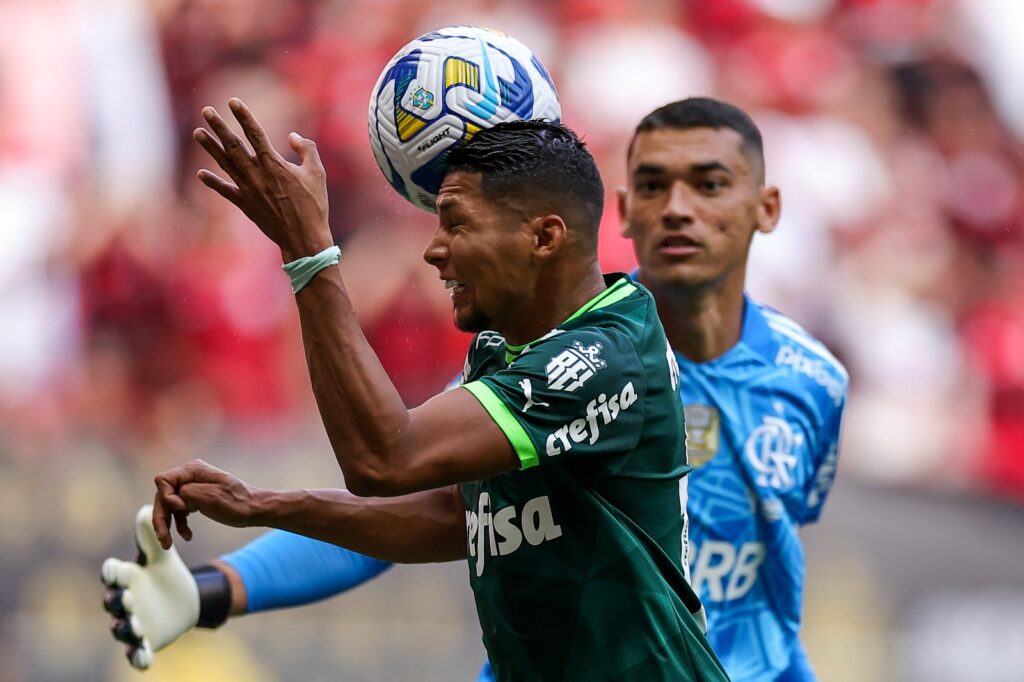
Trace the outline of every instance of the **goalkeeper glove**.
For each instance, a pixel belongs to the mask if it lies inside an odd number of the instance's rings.
[[[218,627],[227,619],[231,604],[230,584],[224,573],[208,565],[190,570],[183,562],[174,548],[165,550],[159,545],[152,523],[152,505],[146,505],[138,511],[135,521],[135,536],[138,553],[135,563],[114,558],[105,559],[101,569],[102,582],[109,588],[104,595],[104,607],[112,615],[111,632],[116,639],[128,645],[126,656],[133,667],[144,671],[152,664],[155,652],[177,640],[181,635],[195,627]]]

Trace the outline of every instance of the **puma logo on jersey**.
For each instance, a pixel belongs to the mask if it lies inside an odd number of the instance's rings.
[[[531,407],[538,406],[550,407],[549,403],[542,401],[534,401],[532,394],[532,384],[530,378],[525,378],[519,381],[519,384],[523,391],[526,401],[521,411],[525,414]]]
[[[468,550],[469,556],[476,559],[474,567],[477,577],[483,574],[487,556],[502,556],[510,554],[520,549],[524,540],[531,546],[536,546],[544,542],[556,539],[562,535],[562,529],[554,520],[549,498],[545,495],[525,501],[519,514],[514,504],[492,512],[490,493],[483,492],[479,495],[476,511],[466,510],[466,519]]]
[[[606,426],[617,419],[622,412],[626,410],[636,402],[638,398],[633,382],[628,382],[618,394],[614,394],[609,398],[604,392],[588,403],[586,407],[586,417],[577,419],[564,425],[549,435],[546,441],[546,452],[548,456],[554,456],[571,450],[575,444],[586,442],[593,444],[600,438],[601,426]]]

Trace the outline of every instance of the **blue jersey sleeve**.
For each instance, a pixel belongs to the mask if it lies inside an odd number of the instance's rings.
[[[803,524],[812,523],[818,520],[825,501],[832,487],[837,469],[842,418],[846,397],[845,393],[835,405],[835,409],[830,411],[822,425],[816,449],[812,454],[813,468],[805,483],[805,503],[804,512],[798,523]]]
[[[288,532],[275,530],[267,533],[232,553],[222,556],[221,560],[236,570],[246,588],[248,613],[311,603],[338,594],[372,579],[390,566],[389,562],[374,559],[334,545]]]

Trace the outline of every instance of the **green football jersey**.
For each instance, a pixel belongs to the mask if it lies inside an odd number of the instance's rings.
[[[521,469],[460,487],[466,507],[469,569],[485,644],[498,682],[513,680],[727,680],[704,635],[702,607],[684,577],[683,560],[686,458],[682,406],[678,397],[678,369],[649,292],[623,275],[606,276],[608,288],[542,338],[522,346],[509,346],[497,332],[477,334],[467,358],[463,387],[472,392],[507,436],[521,460]]]

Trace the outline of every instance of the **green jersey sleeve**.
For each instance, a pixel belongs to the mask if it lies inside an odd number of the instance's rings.
[[[522,468],[559,462],[578,457],[597,457],[628,453],[636,446],[643,428],[646,384],[646,375],[635,347],[626,335],[615,329],[587,328],[554,334],[531,345],[505,368],[464,385],[481,403],[508,438],[519,456]]]

